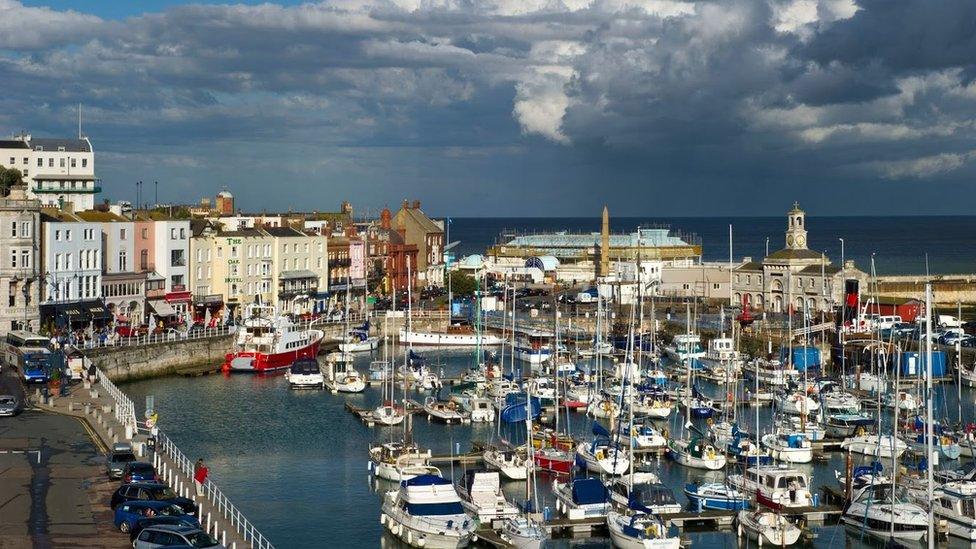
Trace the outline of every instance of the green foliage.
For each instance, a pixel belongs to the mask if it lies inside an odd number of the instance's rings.
[[[17,185],[23,185],[23,177],[21,171],[15,168],[5,168],[0,165],[0,192],[3,196],[7,196],[11,187]]]
[[[474,277],[458,271],[453,271],[449,273],[450,284],[453,294],[457,297],[466,297],[474,295],[477,288],[477,283]]]

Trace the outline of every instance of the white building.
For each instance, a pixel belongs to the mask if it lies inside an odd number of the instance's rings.
[[[190,221],[155,216],[154,241],[155,272],[165,279],[165,301],[173,310],[178,317],[182,317],[189,311],[191,304],[191,292],[188,285],[189,279],[189,264],[191,231]]]
[[[0,165],[16,168],[21,171],[27,190],[28,198],[36,198],[45,206],[61,207],[68,203],[72,204],[75,211],[93,209],[96,194],[100,192],[99,179],[95,176],[93,148],[89,139],[34,138],[27,133],[8,140],[0,140]]]
[[[41,245],[41,271],[44,282],[41,298],[46,303],[67,303],[101,298],[102,254],[102,239],[101,228],[98,223],[87,222],[70,213],[45,208],[41,215],[42,230]]]
[[[39,328],[40,285],[37,280],[39,270],[37,253],[40,230],[39,221],[39,201],[26,199],[26,188],[14,187],[8,197],[0,199],[0,247],[3,251],[3,255],[0,259],[0,291],[5,297],[0,306],[0,334],[10,330],[26,328],[35,330]]]

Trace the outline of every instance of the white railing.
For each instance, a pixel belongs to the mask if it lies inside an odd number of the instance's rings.
[[[817,333],[827,331],[835,330],[837,326],[832,322],[826,322],[820,324],[803,327],[793,330],[793,337]]]
[[[236,326],[221,326],[219,327],[210,327],[192,330],[188,332],[174,330],[165,332],[153,333],[135,337],[125,337],[119,336],[107,337],[104,341],[98,338],[81,343],[75,343],[73,347],[87,350],[101,348],[141,346],[146,345],[212,338],[225,336],[233,334],[236,330]]]
[[[137,423],[134,404],[131,399],[120,390],[114,384],[101,369],[96,368],[98,380],[102,387],[116,403],[114,412],[116,418],[123,427],[131,428],[133,434],[137,431]]]
[[[231,527],[253,548],[260,549],[274,549],[273,545],[243,514],[224,494],[211,479],[207,479],[203,486],[204,495],[211,505],[215,513],[230,523]],[[193,480],[194,470],[194,465],[168,437],[157,429],[156,434],[156,452],[166,455],[176,465],[177,469],[189,478]],[[201,525],[210,531],[210,519],[214,518],[214,526],[213,531],[216,536],[217,529],[216,524],[217,516],[211,517],[208,513],[206,525],[202,513],[198,513],[197,519],[201,521]],[[226,534],[223,541],[226,545]]]

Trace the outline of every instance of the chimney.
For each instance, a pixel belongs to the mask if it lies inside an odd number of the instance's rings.
[[[404,199],[402,203],[402,209],[409,209],[409,204],[408,200]]]
[[[388,208],[384,208],[381,213],[381,228],[387,230],[391,229],[391,213]]]
[[[416,210],[419,210],[421,204],[419,200],[414,200],[413,203],[412,208]]]

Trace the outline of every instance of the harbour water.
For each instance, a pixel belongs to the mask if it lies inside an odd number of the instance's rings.
[[[400,435],[399,428],[369,428],[343,407],[346,401],[361,407],[375,406],[382,400],[378,386],[357,395],[333,395],[324,391],[292,391],[283,377],[237,375],[194,378],[173,377],[126,384],[122,387],[138,405],[153,394],[161,426],[192,458],[203,457],[208,463],[212,475],[234,501],[281,549],[308,547],[400,547],[379,525],[380,493],[370,483],[366,468],[368,443]],[[419,413],[414,419],[414,438],[437,454],[470,451],[472,441],[495,439],[494,424],[451,426],[430,423]],[[681,491],[686,482],[703,479],[722,480],[721,473],[686,469],[662,457],[658,461],[661,477],[683,504],[687,502]],[[877,545],[855,530],[841,526],[813,527],[817,536],[812,547],[865,547]],[[472,351],[426,351],[429,360],[447,375],[457,374],[474,363]],[[834,451],[827,460],[800,467],[812,474],[813,487],[834,483],[834,471],[843,469],[843,454]],[[684,533],[696,547],[737,547],[735,532],[688,532]],[[936,388],[935,415],[956,420],[956,386],[945,385]],[[608,539],[553,539],[546,547],[610,547]],[[585,439],[593,421],[575,412],[571,416],[572,431]],[[540,506],[555,507],[548,489],[553,477],[539,474]],[[964,419],[972,421],[974,396],[967,387],[962,394]],[[357,357],[356,368],[365,373],[373,357],[366,353]],[[523,485],[509,483],[505,489],[514,500],[524,491]],[[443,474],[461,475],[461,466],[442,465]],[[762,425],[769,424],[770,410],[764,407],[760,412]],[[741,420],[748,427],[754,425],[754,410]],[[674,417],[669,427],[674,433],[682,420]],[[717,387],[705,385],[705,389],[718,396]],[[959,462],[946,462],[944,466],[957,467]],[[422,401],[423,393],[412,397]]]
[[[925,274],[927,253],[930,272],[939,274],[966,273],[973,271],[976,254],[976,216],[825,217],[808,216],[809,249],[824,252],[836,264],[840,264],[841,252],[839,238],[844,238],[845,258],[855,260],[861,269],[867,270],[874,252],[878,274]],[[783,217],[737,217],[615,218],[611,213],[611,230],[618,233],[629,232],[642,225],[665,224],[676,230],[697,235],[702,239],[704,259],[710,261],[728,261],[728,225],[733,224],[733,253],[736,260],[748,255],[758,260],[764,256],[767,236],[771,252],[784,246],[785,221]],[[573,232],[599,232],[600,218],[595,211],[594,217],[582,218],[452,218],[450,241],[460,241],[457,252],[460,256],[482,252],[495,242],[504,229],[515,229],[525,232],[549,232],[565,230]]]

